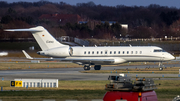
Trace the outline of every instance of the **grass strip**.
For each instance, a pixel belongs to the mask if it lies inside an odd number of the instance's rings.
[[[104,95],[106,92],[104,89],[105,84],[110,82],[108,81],[59,81],[59,87],[57,88],[33,88],[29,87],[28,89],[24,88],[9,87],[10,85],[10,81],[0,81],[0,86],[3,86],[3,88],[5,91],[7,87],[9,91],[6,91],[0,92],[0,99],[5,99],[5,101],[15,100],[30,100],[28,99],[34,100],[32,99],[36,100],[51,99],[55,99],[58,101],[65,101],[65,99],[76,99],[79,101],[91,101],[91,99],[102,99]],[[173,99],[176,96],[180,94],[180,87],[179,89],[180,84],[180,80],[155,80],[155,84],[157,84],[161,83],[161,84],[156,91],[158,97],[158,101],[169,101]]]
[[[55,68],[74,68],[81,67],[77,64],[71,63],[60,63],[56,62],[58,63],[54,63],[48,62],[50,63],[46,62],[48,63],[1,63],[0,68],[0,70],[10,70],[25,69],[40,69]]]
[[[150,69],[146,68],[140,68],[134,69],[136,68],[132,69],[123,69],[109,70],[95,70],[83,71],[79,71],[82,73],[134,73],[138,74],[136,73],[141,74],[141,73],[144,74],[153,74],[151,73],[156,74],[179,74],[179,71],[180,67],[167,67],[162,70],[164,71],[159,71],[159,68],[148,68]]]

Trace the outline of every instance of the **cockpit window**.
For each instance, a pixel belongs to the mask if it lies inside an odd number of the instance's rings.
[[[166,52],[163,50],[159,49],[155,49],[154,52]]]

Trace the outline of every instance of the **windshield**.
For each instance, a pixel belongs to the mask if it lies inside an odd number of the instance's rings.
[[[154,52],[167,52],[165,50],[157,49],[155,49]]]

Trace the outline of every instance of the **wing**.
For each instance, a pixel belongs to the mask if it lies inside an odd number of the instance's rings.
[[[87,64],[96,65],[94,64],[98,65],[97,64],[101,65],[105,64],[103,65],[107,64],[105,65],[112,64],[118,64],[122,63],[127,62],[127,61],[119,57],[69,57],[62,60],[63,61],[72,61],[74,63],[81,64],[79,65]]]
[[[116,61],[113,59],[69,59],[65,58],[67,59],[63,59],[60,61],[70,61],[74,63],[82,65],[85,64],[93,64],[91,65],[98,64],[112,64]]]
[[[80,57],[82,58],[78,57],[74,57],[60,58],[51,58],[53,57],[49,58],[33,58],[23,50],[22,51],[28,60],[29,59],[34,59],[41,60],[52,61],[56,60],[61,61],[70,61],[77,64],[81,65],[88,64],[94,65],[97,64],[95,65],[100,64],[98,65],[107,64],[117,64],[126,62],[127,61],[121,58],[109,57],[93,57],[95,58],[89,57],[82,57],[84,58]]]

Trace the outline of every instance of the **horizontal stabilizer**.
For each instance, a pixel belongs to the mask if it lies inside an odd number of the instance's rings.
[[[29,28],[31,29],[6,29],[3,31],[9,31],[13,32],[18,31],[23,31],[36,32],[40,32],[44,30],[38,29],[33,29]]]

